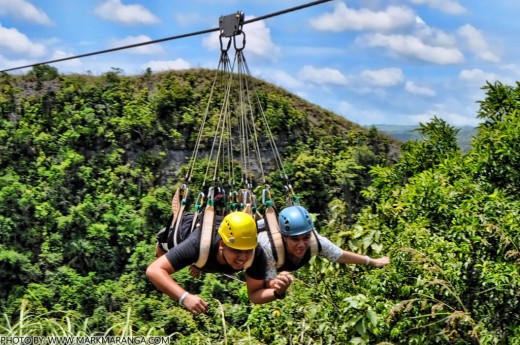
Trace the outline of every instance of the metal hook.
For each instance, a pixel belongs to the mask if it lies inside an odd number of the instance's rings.
[[[226,53],[229,49],[231,45],[232,39],[233,38],[229,38],[228,43],[227,41],[227,46],[228,47],[224,48],[223,39],[223,37],[226,37],[222,34],[220,34],[219,38],[220,42],[220,46],[221,52]]]
[[[272,202],[271,201],[271,194],[269,186],[266,187],[266,188],[262,190],[262,199],[261,197],[262,204],[269,207]],[[269,202],[269,206],[268,204]]]
[[[195,205],[195,209],[197,212],[204,203],[204,200],[205,194],[202,192],[200,192],[197,197],[196,200]]]
[[[186,204],[188,195],[188,191],[189,189],[187,185],[186,184],[182,184],[180,188],[180,190],[182,193],[182,198],[181,202],[184,206]]]
[[[241,32],[238,34],[242,34],[243,38],[242,41],[242,45],[241,47],[237,47],[237,41],[236,36],[237,35],[233,36],[233,39],[234,47],[237,52],[242,51],[245,47],[246,41],[246,37],[245,32]]]

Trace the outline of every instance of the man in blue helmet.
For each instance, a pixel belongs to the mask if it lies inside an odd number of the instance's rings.
[[[388,257],[383,257],[376,259],[341,249],[325,237],[318,234],[314,229],[314,224],[308,211],[301,206],[290,206],[281,211],[278,218],[281,236],[284,243],[277,245],[273,237],[273,232],[265,231],[259,233],[258,238],[259,247],[263,249],[267,258],[266,272],[265,273],[273,288],[280,282],[291,284],[293,277],[289,272],[295,271],[309,262],[312,256],[319,255],[333,262],[344,264],[355,264],[368,265],[379,268],[391,263]],[[250,294],[257,289],[265,288],[262,281],[248,281],[248,289]],[[283,298],[284,296],[275,294],[273,298]],[[287,272],[281,277],[277,272]]]

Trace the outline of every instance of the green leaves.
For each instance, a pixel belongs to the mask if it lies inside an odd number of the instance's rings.
[[[212,303],[208,316],[195,317],[156,290],[145,277],[145,268],[153,259],[153,235],[169,217],[172,191],[186,173],[185,167],[209,96],[212,74],[208,71],[187,71],[127,77],[118,68],[98,78],[86,76],[54,76],[52,69],[40,68],[27,77],[55,85],[50,93],[43,88],[26,98],[17,85],[24,86],[24,77],[1,75],[0,100],[0,236],[0,304],[12,316],[17,308],[41,321],[39,313],[51,313],[49,324],[63,326],[54,315],[89,320],[77,327],[78,334],[88,328],[120,334],[173,334],[178,343],[318,344],[433,343],[470,343],[493,344],[520,339],[518,333],[520,238],[520,145],[520,88],[488,83],[478,116],[482,121],[469,153],[463,156],[456,144],[457,130],[438,117],[419,126],[420,140],[404,143],[400,159],[391,166],[392,142],[380,137],[374,127],[368,131],[328,112],[316,109],[297,98],[262,84],[260,98],[274,136],[285,159],[285,168],[302,202],[316,215],[318,231],[346,249],[375,257],[390,256],[391,264],[381,269],[355,265],[341,265],[318,258],[299,271],[286,299],[265,305],[251,306],[243,282],[209,275],[196,281],[185,271],[176,272],[176,280],[190,291],[199,292]],[[281,173],[268,171],[276,202],[283,199]],[[193,177],[194,191],[203,180],[207,162],[197,162]],[[215,118],[210,120],[201,147],[211,142]],[[219,113],[220,103],[210,103],[210,114]],[[74,309],[76,314],[60,314],[60,309]],[[13,329],[2,319],[0,329]]]

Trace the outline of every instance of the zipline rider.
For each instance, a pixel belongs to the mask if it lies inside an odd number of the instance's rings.
[[[297,205],[287,207],[281,211],[278,218],[279,228],[283,242],[281,246],[275,244],[270,232],[266,231],[260,232],[258,236],[259,248],[262,248],[266,256],[265,276],[267,280],[276,278],[279,272],[285,272],[292,281],[292,276],[288,273],[296,270],[302,267],[309,262],[312,256],[317,255],[321,256],[332,262],[337,262],[343,264],[355,264],[368,265],[379,268],[383,267],[390,263],[389,257],[382,257],[377,259],[344,250],[334,244],[327,238],[318,234],[314,229],[314,224],[309,213],[304,207]],[[259,281],[254,281],[246,278],[249,293],[252,294],[257,290],[261,290],[263,287]],[[285,294],[277,296],[282,299]]]
[[[276,276],[270,281],[266,281],[264,268],[267,264],[265,253],[262,248],[258,247],[256,223],[252,216],[244,212],[232,212],[223,218],[216,216],[214,228],[218,228],[218,233],[214,234],[209,251],[208,259],[204,266],[199,268],[204,272],[232,274],[245,269],[247,283],[263,287],[252,290],[248,287],[249,297],[252,302],[258,304],[265,303],[285,294],[292,281],[285,272]],[[189,311],[196,315],[207,311],[208,303],[198,296],[187,292],[170,276],[175,272],[196,262],[200,254],[201,236],[200,227],[197,227],[187,238],[154,261],[146,270],[146,274],[152,283],[161,291],[173,299],[177,300]]]

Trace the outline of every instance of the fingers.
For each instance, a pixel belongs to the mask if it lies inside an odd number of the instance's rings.
[[[375,260],[373,260],[374,266],[379,268],[384,266],[390,263],[390,259],[387,257],[383,257]]]
[[[281,272],[274,281],[273,285],[275,289],[279,292],[285,292],[293,281],[294,279],[292,275],[290,273],[286,272]]]
[[[184,305],[186,309],[192,313],[192,314],[197,315],[205,313],[207,311],[208,303],[201,298],[195,295],[188,295],[184,301]]]

